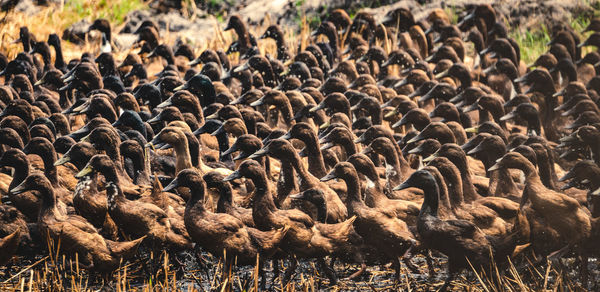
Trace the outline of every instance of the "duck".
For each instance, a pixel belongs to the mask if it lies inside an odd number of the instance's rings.
[[[354,222],[354,226],[357,233],[362,236],[366,243],[374,247],[385,256],[387,260],[392,262],[396,277],[400,278],[400,264],[399,259],[404,257],[405,253],[413,246],[417,244],[416,240],[405,222],[399,219],[393,214],[387,213],[380,209],[367,207],[361,197],[358,175],[353,165],[348,162],[340,162],[320,181],[326,181],[338,178],[344,180],[347,186],[347,196],[346,203],[349,215],[358,216]]]
[[[126,260],[132,257],[145,237],[142,237],[132,241],[118,242],[105,239],[100,235],[95,227],[82,217],[75,215],[69,215],[61,214],[57,206],[57,201],[50,181],[42,174],[35,173],[30,175],[19,185],[10,191],[16,195],[28,191],[36,191],[41,198],[42,204],[37,221],[40,234],[49,234],[49,240],[61,243],[61,250],[67,254],[77,253],[80,266],[85,268],[105,274],[110,273],[118,268],[122,260]]]
[[[339,193],[314,176],[309,172],[301,161],[299,156],[289,141],[280,138],[271,140],[269,143],[249,157],[251,159],[257,158],[266,155],[268,155],[283,162],[281,164],[289,163],[297,173],[299,184],[299,190],[302,191],[313,188],[318,188],[324,191],[328,206],[328,223],[338,223],[348,219],[348,213]],[[317,216],[311,212],[312,217],[315,218]]]
[[[216,212],[219,213],[226,213],[242,221],[245,226],[250,227],[255,227],[255,225],[252,216],[252,210],[234,205],[234,192],[230,183],[222,181],[226,177],[222,174],[214,171],[204,174],[203,179],[206,184],[206,188],[214,192],[219,195]]]
[[[166,212],[155,204],[128,200],[121,189],[119,177],[117,173],[116,166],[112,159],[108,156],[104,154],[98,154],[93,156],[86,165],[76,176],[80,178],[95,173],[99,173],[103,175],[106,181],[106,190],[108,206],[108,213],[120,230],[131,236],[147,238],[146,239],[153,248],[164,247],[174,250],[181,250],[191,248],[192,245],[186,230],[176,229],[179,225],[168,217]]]
[[[378,208],[395,213],[397,217],[411,226],[414,226],[418,213],[419,207],[418,203],[407,200],[390,199],[385,195],[384,188],[380,182],[379,176],[372,161],[365,155],[359,153],[353,155],[348,158],[347,162],[350,162],[360,174],[364,175],[366,182],[364,186],[364,201],[367,206],[373,208]]]
[[[257,161],[249,159],[241,163],[236,170],[225,178],[224,181],[230,181],[244,177],[251,180],[256,188],[253,192],[252,213],[253,219],[258,230],[267,231],[282,228],[289,226],[289,229],[284,238],[281,244],[281,248],[287,253],[297,254],[301,255],[309,244],[314,233],[313,228],[315,223],[309,215],[297,209],[292,209],[284,210],[278,209],[274,202],[273,195],[268,183],[265,171]],[[286,273],[281,283],[287,283],[291,277],[291,273]],[[295,259],[289,269],[293,272],[296,265]]]
[[[223,256],[228,270],[232,268],[234,261],[240,265],[255,265],[258,257],[264,261],[275,254],[290,229],[291,225],[285,225],[281,228],[264,231],[247,226],[238,218],[226,213],[213,213],[206,209],[203,203],[205,188],[201,174],[192,169],[187,169],[178,173],[177,177],[162,191],[171,191],[179,187],[185,187],[190,189],[191,195],[186,205],[184,219],[186,228],[192,240],[210,253],[219,257]],[[264,272],[260,273],[264,278]]]
[[[421,207],[417,221],[417,231],[422,244],[426,247],[440,252],[448,256],[448,276],[440,290],[444,291],[448,288],[456,274],[465,269],[472,268],[483,271],[489,270],[493,264],[501,264],[506,263],[507,256],[511,256],[518,243],[522,242],[523,234],[527,227],[520,227],[526,223],[519,222],[508,236],[498,237],[491,236],[486,234],[470,221],[441,219],[438,215],[439,202],[440,198],[438,186],[432,174],[425,170],[417,170],[405,181],[396,187],[397,190],[413,187],[422,188],[425,199]]]
[[[503,168],[515,168],[524,172],[526,178],[524,191],[521,198],[520,207],[526,215],[531,227],[532,245],[537,254],[546,255],[565,248],[571,249],[576,247],[578,242],[590,236],[591,226],[589,211],[576,200],[564,194],[546,188],[542,183],[539,175],[530,161],[519,153],[509,152],[489,169],[493,170]],[[556,236],[554,240],[549,241],[546,236]],[[556,214],[569,214],[565,216],[556,216]]]

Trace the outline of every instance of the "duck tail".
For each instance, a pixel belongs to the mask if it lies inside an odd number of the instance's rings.
[[[123,242],[118,242],[110,240],[106,240],[107,245],[110,251],[112,256],[126,259],[131,257],[135,255],[139,246],[147,236],[145,235],[135,240]]]
[[[290,225],[286,225],[279,229],[264,232],[256,229],[249,229],[249,234],[252,238],[265,252],[269,253],[273,251],[278,248],[281,242],[291,227]]]
[[[355,215],[350,218],[339,224],[338,234],[347,234],[352,231],[353,231],[353,224],[357,218],[357,216]]]
[[[0,240],[0,249],[3,255],[0,258],[0,265],[3,265],[10,260],[16,251],[19,245],[21,237],[21,227],[18,227],[13,233],[1,239]]]
[[[493,245],[495,254],[493,255],[497,262],[504,262],[508,256],[511,256],[519,245],[526,247],[529,242],[530,229],[528,221],[526,217],[520,209],[517,214],[515,223],[511,231],[507,236],[489,238]]]

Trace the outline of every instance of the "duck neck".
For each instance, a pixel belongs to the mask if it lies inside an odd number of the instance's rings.
[[[125,178],[127,174],[126,174],[122,164],[122,162],[119,148],[115,146],[114,147],[110,146],[104,150],[107,156],[108,156],[112,159],[111,160],[115,162],[115,166],[118,173],[122,175]]]
[[[163,56],[169,65],[175,65],[175,58],[172,52],[168,51],[170,52],[165,52],[165,54]]]
[[[182,170],[190,168],[194,167],[193,166],[191,161],[191,157],[187,141],[187,138],[183,138],[185,139],[179,140],[176,144],[172,144],[173,147],[175,151],[176,159],[176,172],[178,173]]]
[[[325,34],[329,40],[329,43],[335,57],[337,59],[339,55],[338,44],[339,43],[338,38],[337,32],[334,30],[330,30],[328,29],[325,33]]]
[[[589,190],[593,191],[599,188],[600,188],[600,167],[595,166],[593,167],[588,167],[586,176],[581,178],[582,179],[587,179],[590,181],[590,185]]]
[[[519,192],[519,190],[512,178],[512,177],[507,169],[499,169],[494,171],[489,174],[490,179],[489,188],[489,193],[495,196],[502,197],[506,197],[506,195],[515,194]]]
[[[42,199],[41,202],[41,206],[39,211],[38,222],[41,222],[45,219],[43,218],[49,216],[52,217],[60,217],[60,213],[57,206],[57,202],[56,197],[52,188],[46,187],[42,187],[38,189],[39,194]]]
[[[55,50],[55,67],[60,69],[66,67],[66,62],[65,64],[64,59],[61,44],[59,40],[58,43],[54,44],[55,43],[51,44],[54,48]]]
[[[45,175],[51,183],[54,188],[59,187],[57,168],[54,164],[56,160],[56,155],[57,155],[53,147],[49,147],[48,151],[45,153],[48,155],[44,155],[40,157],[42,158],[44,165],[44,173]]]
[[[377,202],[384,202],[388,199],[383,192],[383,189],[379,181],[379,177],[373,177],[369,175],[365,175],[366,180],[365,191],[365,201],[371,206],[375,206]]]
[[[373,125],[381,125],[383,121],[383,118],[381,109],[378,107],[371,111],[371,116],[370,114],[371,120]]]
[[[383,153],[379,153],[384,156],[386,165],[386,178],[391,181],[395,180],[397,182],[401,180],[401,175],[402,171],[400,165],[399,159],[395,149],[386,149]]]
[[[230,147],[229,142],[229,140],[227,136],[227,133],[223,132],[224,133],[219,133],[216,137],[218,143],[219,151],[219,160],[222,162],[227,162],[232,161],[232,159],[231,154],[223,155],[224,152]]]
[[[151,182],[150,177],[148,171],[148,165],[150,162],[143,153],[136,153],[130,156],[133,163],[134,172],[135,176],[133,179],[135,184],[148,184]]]
[[[340,142],[336,144],[340,145],[344,150],[346,155],[346,157],[344,157],[344,160],[353,155],[356,154],[357,151],[356,146],[350,137],[343,137]]]
[[[193,208],[197,210],[203,211],[205,210],[204,203],[204,186],[203,186],[201,181],[199,180],[194,180],[187,186],[190,190],[190,197],[187,202],[186,205],[186,211],[190,210],[190,208]]]
[[[230,209],[233,205],[233,199],[232,188],[230,184],[225,183],[221,183],[217,186],[217,190],[220,196],[219,197],[217,204],[217,212],[220,213],[226,213],[228,209]]]
[[[14,173],[13,178],[9,186],[9,189],[12,189],[16,187],[24,181],[29,174],[30,167],[28,162],[25,160],[26,161],[19,160],[19,163],[11,166],[14,168]]]
[[[554,166],[552,162],[552,166],[551,163],[547,153],[546,155],[538,155],[538,163],[539,175],[542,182],[547,188],[554,190],[558,190],[557,183],[557,179],[553,171]]]
[[[263,172],[254,175],[251,179],[255,188],[253,195],[252,213],[253,219],[258,229],[263,230],[270,230],[274,224],[273,212],[277,210],[276,206],[267,181],[266,174]]]
[[[347,196],[346,203],[349,217],[350,216],[355,214],[355,207],[365,206],[361,198],[361,191],[359,183],[358,177],[355,172],[354,174],[346,174],[343,178],[347,188]]]
[[[290,103],[286,100],[284,104],[280,107],[280,110],[282,114],[282,116],[285,122],[288,127],[288,129],[293,125],[295,121],[293,115],[293,111]]]
[[[461,177],[463,190],[463,197],[465,202],[471,202],[479,198],[479,197],[472,182],[472,178],[470,168],[469,170],[468,165],[466,162],[466,157],[465,161],[461,161],[457,164],[454,165],[459,169]]]
[[[307,155],[308,161],[308,169],[315,177],[320,178],[326,175],[326,170],[325,165],[319,143],[316,134],[311,131],[302,140],[306,146],[305,151]]]
[[[114,210],[118,206],[117,202],[120,201],[122,202],[127,200],[122,191],[118,182],[118,177],[113,180],[108,180],[108,177],[107,179],[106,189],[107,199],[107,203],[109,211]]]
[[[465,200],[464,195],[464,184],[459,176],[459,172],[454,171],[451,169],[440,169],[440,171],[444,177],[446,188],[450,202],[451,209],[459,208],[463,204]]]
[[[300,181],[300,190],[305,190],[310,188],[314,186],[314,180],[313,182],[314,177],[309,173],[304,165],[300,159],[299,155],[294,151],[289,151],[291,152],[287,161],[287,162],[292,164],[293,168],[298,172],[298,176]]]
[[[271,66],[270,65],[265,67],[266,71],[262,72],[263,71],[260,72],[266,85],[272,88],[276,87],[277,85],[277,79],[273,70]]]
[[[277,200],[276,205],[280,207],[283,202],[294,189],[296,189],[296,180],[295,176],[293,163],[286,161],[282,161],[279,179],[277,183]]]
[[[326,223],[327,219],[327,204],[325,198],[322,198],[322,201],[318,202],[313,202],[314,206],[315,205],[317,212],[317,221],[322,223]]]
[[[424,196],[424,200],[420,212],[419,217],[429,215],[427,216],[431,216],[438,217],[439,192],[437,188],[434,184],[433,186],[426,186],[423,188]]]

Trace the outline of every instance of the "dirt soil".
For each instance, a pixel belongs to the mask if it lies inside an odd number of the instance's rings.
[[[349,11],[357,11],[361,9],[372,12],[377,19],[382,19],[388,11],[401,7],[411,9],[417,20],[426,17],[431,10],[436,8],[451,9],[458,12],[463,11],[475,4],[489,3],[496,8],[512,27],[518,27],[522,30],[538,27],[540,23],[544,23],[549,27],[558,21],[566,21],[574,16],[592,12],[590,3],[598,0],[577,0],[573,1],[557,0],[503,0],[499,1],[449,0],[418,1],[412,0],[404,0],[386,4],[393,1],[306,0],[243,0],[241,1],[224,1],[220,11],[198,7],[192,20],[183,16],[179,11],[171,10],[166,13],[157,13],[157,11],[135,11],[130,14],[127,29],[122,32],[129,32],[129,27],[135,27],[141,20],[152,18],[157,21],[163,30],[176,33],[187,38],[193,42],[201,42],[214,37],[214,31],[217,21],[216,14],[224,21],[229,14],[236,13],[241,14],[250,25],[263,25],[265,21],[276,22],[291,28],[296,28],[300,25],[298,20],[303,14],[309,18],[318,16],[322,19],[326,16],[328,11],[338,8],[343,8]],[[376,2],[385,4],[374,8],[362,8],[371,2]],[[235,4],[225,5],[230,2]]]

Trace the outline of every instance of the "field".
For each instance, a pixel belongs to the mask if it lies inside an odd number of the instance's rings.
[[[198,251],[175,254],[152,254],[146,250],[140,250],[136,259],[122,265],[107,282],[97,275],[92,275],[80,268],[76,257],[68,259],[60,253],[60,242],[49,244],[46,250],[34,255],[16,257],[5,267],[0,268],[0,291],[95,291],[103,288],[109,291],[258,291],[258,268],[254,266],[236,267],[234,271],[223,271],[223,264],[206,253]],[[0,12],[0,51],[12,60],[22,49],[22,45],[13,43],[18,37],[20,27],[27,26],[37,38],[45,40],[49,34],[62,32],[84,20],[88,23],[97,18],[108,18],[116,33],[139,20],[138,15],[150,15],[160,20],[162,40],[170,45],[178,41],[190,43],[197,55],[207,48],[224,48],[235,39],[234,33],[223,31],[228,15],[239,10],[242,14],[244,9],[233,5],[234,0],[212,0],[202,5],[186,0],[181,13],[158,14],[154,9],[159,1],[128,0],[100,1],[64,0],[58,3],[52,2],[46,6],[33,6],[24,11]],[[369,266],[366,273],[355,282],[343,279],[358,270],[358,266],[335,262],[335,268],[340,280],[336,286],[330,286],[328,278],[320,273],[313,261],[300,260],[300,265],[290,284],[282,288],[279,278],[272,282],[274,268],[271,263],[267,263],[268,289],[279,291],[315,291],[323,289],[338,291],[430,291],[441,287],[445,279],[446,261],[442,255],[432,254],[435,274],[430,277],[424,254],[411,257],[419,273],[403,266],[402,280],[394,282],[392,268],[385,264]],[[455,291],[585,291],[579,280],[579,260],[571,257],[551,261],[533,257],[530,251],[526,249],[509,266],[498,269],[490,275],[464,273],[453,282]],[[328,5],[299,0],[272,17],[268,16],[251,26],[251,32],[260,36],[268,25],[277,21],[277,17],[287,17],[286,38],[292,53],[309,42],[310,33],[327,14],[318,12],[317,6]],[[547,23],[534,24],[511,20],[509,14],[507,21],[510,27],[510,35],[520,44],[522,60],[527,64],[532,64],[540,54],[546,51],[551,38]],[[567,20],[576,31],[582,31],[588,24],[591,17],[600,14],[598,2],[580,3],[585,9],[573,9]],[[100,44],[99,35],[93,35],[82,44],[63,42],[65,59],[79,58],[83,52],[98,52]],[[348,7],[352,15],[362,8],[381,13],[388,3],[370,3]],[[456,20],[456,16],[464,11],[461,1],[448,1],[445,11]],[[262,52],[275,54],[277,47],[272,41],[261,41],[258,46]],[[595,261],[589,263],[593,283],[600,283],[599,270]],[[162,63],[149,64],[149,76],[162,70]],[[114,54],[118,61],[138,49],[127,49]],[[124,33],[119,36],[124,42],[133,41],[133,34]],[[177,29],[169,29],[173,23],[180,23]],[[205,33],[199,34],[197,29],[204,29]],[[440,3],[429,3],[429,8]],[[274,264],[288,265],[282,261]],[[583,52],[592,51],[588,46]],[[597,291],[600,285],[591,288]]]

